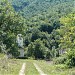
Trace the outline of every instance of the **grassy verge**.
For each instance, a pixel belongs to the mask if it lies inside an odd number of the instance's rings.
[[[0,75],[18,75],[20,70],[23,63],[23,61],[15,59],[7,59],[9,60],[4,59],[0,59]]]
[[[15,59],[7,59],[7,60],[2,58],[1,60],[0,58],[0,75],[19,75],[19,72],[21,68],[23,63],[25,62],[26,64],[25,75],[39,75],[39,74],[34,65],[33,64],[34,60],[29,60]]]
[[[45,74],[50,75],[75,75],[75,68],[68,69],[66,66],[66,65],[61,64],[59,65],[55,65],[50,62],[42,61],[35,61]]]

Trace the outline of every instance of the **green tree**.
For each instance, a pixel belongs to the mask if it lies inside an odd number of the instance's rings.
[[[7,0],[3,1],[1,1],[0,4],[0,41],[2,41],[2,43],[6,45],[6,47],[7,53],[11,53],[13,56],[17,56],[19,53],[18,54],[18,49],[16,45],[16,36],[18,33],[22,33],[23,31],[24,26],[23,28],[24,22],[23,24],[24,21],[22,17],[23,16],[18,15],[14,10],[11,5]]]

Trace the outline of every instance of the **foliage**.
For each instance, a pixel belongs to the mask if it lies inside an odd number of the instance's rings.
[[[64,64],[66,60],[66,57],[57,57],[59,58],[54,58],[53,61],[54,64]]]
[[[35,58],[36,59],[43,58],[41,59],[45,58],[45,53],[46,51],[44,46],[41,40],[39,39],[37,40],[33,43],[31,43],[28,47],[28,56],[31,56]]]
[[[68,51],[66,55],[67,55],[67,59],[66,64],[70,67],[71,67],[75,66],[75,49],[72,49]]]
[[[75,14],[73,13],[71,14],[70,14],[64,17],[60,18],[60,21],[63,25],[59,28],[61,29],[57,29],[57,33],[58,31],[60,36],[60,41],[59,48],[65,50],[66,53],[67,51],[66,57],[67,55],[67,59],[66,64],[70,67],[75,66],[75,62],[74,64],[75,60],[74,58],[75,56],[74,57],[75,49],[74,51],[75,46],[74,48],[75,44],[74,42],[75,40],[74,36],[75,38],[74,34],[75,36],[74,30],[75,32],[75,24],[74,26],[75,21],[74,16]],[[64,31],[63,32],[63,30],[64,30]]]
[[[13,6],[15,10],[27,18],[28,18],[41,13],[44,14],[44,12],[46,16],[46,14],[50,15],[51,14],[52,15],[53,14],[57,14],[57,12],[59,17],[61,13],[63,16],[63,14],[67,14],[72,11],[74,10],[72,10],[74,5],[73,6],[74,1],[73,3],[74,0],[43,0],[45,1],[41,0],[9,0],[11,1]],[[53,17],[55,15],[51,16]],[[49,12],[50,14],[48,14]]]
[[[0,39],[1,45],[2,43],[6,45],[6,47],[7,53],[11,53],[13,56],[17,56],[18,54],[18,49],[16,45],[16,39],[15,39],[17,34],[22,32],[23,30],[23,24],[24,18],[23,20],[22,16],[20,16],[15,12],[10,3],[6,0],[5,1],[1,1],[0,4]]]

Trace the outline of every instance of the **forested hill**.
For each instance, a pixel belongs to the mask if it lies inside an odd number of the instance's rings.
[[[13,57],[17,58],[19,55],[20,54],[19,49],[16,42],[16,37],[18,34],[22,34],[23,35],[24,43],[24,54],[26,58],[30,58],[41,59],[45,59],[52,60],[54,58],[59,57],[56,59],[56,63],[64,63],[70,67],[75,66],[75,1],[73,0],[0,0],[0,53],[6,51],[7,54],[12,54]]]
[[[74,0],[11,0],[13,6],[16,11],[17,11],[27,18],[38,14],[48,12],[48,13],[53,12],[58,12],[58,14],[62,13],[63,14],[71,12],[74,5]]]

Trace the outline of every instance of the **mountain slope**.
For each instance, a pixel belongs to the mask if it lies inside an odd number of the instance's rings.
[[[15,10],[22,14],[23,16],[28,17],[38,14],[45,12],[49,11],[47,10],[50,9],[49,13],[50,11],[51,13],[52,9],[55,11],[57,11],[57,9],[60,13],[61,10],[65,10],[63,12],[67,9],[65,8],[68,8],[68,11],[72,10],[73,6],[74,8],[74,4],[73,1],[75,0],[12,0],[12,4]],[[61,6],[60,10],[59,8]],[[56,9],[54,9],[55,6]],[[58,9],[59,9],[59,10],[58,10]]]

